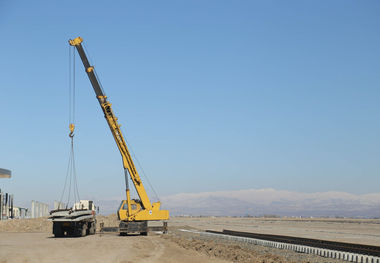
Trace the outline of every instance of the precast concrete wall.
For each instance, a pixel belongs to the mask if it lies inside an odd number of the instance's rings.
[[[44,203],[32,200],[31,205],[31,211],[30,216],[31,218],[35,218],[44,217],[49,215],[49,205]]]
[[[54,210],[63,209],[65,208],[65,204],[61,202],[57,201],[54,201]]]
[[[8,219],[10,218],[14,218],[13,209],[13,195],[6,193],[2,192],[0,188],[0,220]]]
[[[16,218],[22,219],[27,217],[28,215],[28,209],[26,208],[17,207],[13,207],[13,217]]]

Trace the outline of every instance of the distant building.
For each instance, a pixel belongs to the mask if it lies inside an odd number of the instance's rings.
[[[14,216],[13,203],[13,195],[6,193],[4,193],[1,188],[0,191],[0,220],[6,219],[15,217]],[[0,168],[0,178],[11,178],[11,171],[6,169]]]
[[[28,213],[28,209],[26,208],[17,207],[13,207],[13,218],[18,218],[20,219],[25,218],[29,216]]]

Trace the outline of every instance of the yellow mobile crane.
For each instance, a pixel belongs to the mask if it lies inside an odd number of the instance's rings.
[[[104,113],[105,118],[108,124],[122,157],[126,186],[126,200],[122,200],[119,208],[117,212],[120,223],[119,230],[121,235],[136,232],[146,235],[148,231],[148,221],[167,220],[169,219],[169,210],[160,210],[160,202],[151,203],[138,173],[132,159],[121,131],[115,115],[112,110],[111,105],[104,93],[95,73],[94,67],[90,65],[82,44],[83,40],[80,36],[69,41],[69,44],[77,49],[83,63],[86,72],[94,90],[99,103]],[[128,176],[130,177],[140,199],[131,199],[128,180]],[[165,231],[167,225],[165,221],[163,230]]]

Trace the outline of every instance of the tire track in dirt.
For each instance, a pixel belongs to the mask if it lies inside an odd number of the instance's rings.
[[[154,249],[147,258],[144,259],[139,262],[145,263],[158,262],[159,262],[159,260],[163,255],[165,251],[165,248],[163,243],[162,242],[162,241],[160,242],[157,237],[148,237],[150,238],[145,240],[148,241],[153,245],[151,246],[155,248]]]

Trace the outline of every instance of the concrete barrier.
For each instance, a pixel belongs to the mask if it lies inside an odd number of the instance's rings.
[[[242,237],[238,237],[220,234],[211,233],[205,232],[180,229],[180,231],[186,232],[190,232],[198,234],[204,236],[223,239],[233,241],[241,242],[249,244],[258,245],[275,248],[288,250],[292,250],[296,252],[302,253],[313,254],[318,255],[322,257],[331,258],[341,259],[346,261],[358,263],[380,263],[380,257],[371,256],[340,251],[326,249],[306,246],[302,245],[296,245],[287,243],[277,242],[270,241],[252,238]]]

